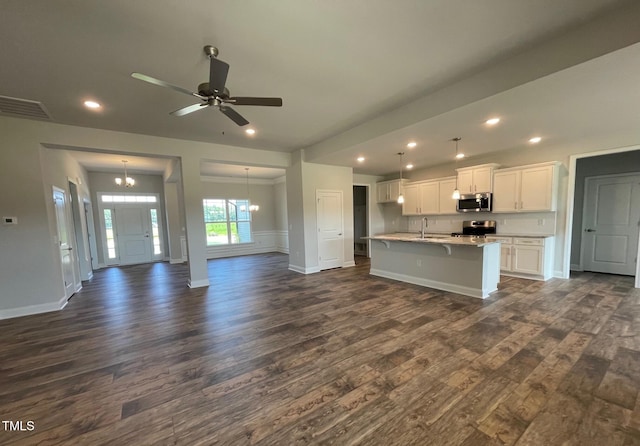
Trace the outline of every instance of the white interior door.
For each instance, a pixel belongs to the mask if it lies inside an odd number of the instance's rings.
[[[584,269],[588,271],[627,275],[635,275],[637,258],[638,236],[640,228],[640,175],[636,174],[586,178],[583,224],[582,246]]]
[[[318,250],[319,256],[319,264],[320,270],[342,267],[344,262],[343,209],[343,202],[342,191],[316,191],[317,203]]]
[[[75,293],[74,255],[72,251],[73,247],[70,240],[69,233],[69,228],[67,215],[67,200],[65,192],[61,189],[53,188],[53,195],[57,227],[57,235],[60,255],[62,266],[62,271],[66,298],[70,298]]]
[[[119,260],[120,265],[152,262],[151,224],[147,206],[126,205],[122,205],[117,207],[115,212],[117,241]]]

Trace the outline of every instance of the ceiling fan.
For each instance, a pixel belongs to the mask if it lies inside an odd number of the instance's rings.
[[[169,88],[182,93],[199,98],[201,102],[174,111],[169,114],[176,116],[183,116],[210,106],[214,106],[238,125],[243,126],[250,123],[243,116],[230,107],[230,105],[241,105],[266,106],[281,107],[283,102],[281,98],[249,97],[231,97],[229,91],[225,86],[229,68],[228,64],[218,59],[218,48],[207,44],[204,48],[204,53],[210,60],[209,82],[202,83],[198,86],[197,93],[147,75],[135,72],[131,74],[132,77],[158,86]]]

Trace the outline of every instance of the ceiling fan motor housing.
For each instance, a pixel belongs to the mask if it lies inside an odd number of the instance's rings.
[[[202,96],[211,97],[216,97],[228,98],[230,94],[228,89],[225,87],[223,93],[216,92],[211,90],[208,82],[205,82],[198,85],[198,94]]]

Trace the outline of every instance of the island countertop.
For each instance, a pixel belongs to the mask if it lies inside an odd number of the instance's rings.
[[[423,239],[420,234],[414,233],[390,233],[388,234],[380,234],[362,238],[367,239],[385,241],[395,241],[415,243],[440,244],[482,247],[489,244],[500,243],[481,237],[453,237],[449,235],[439,234],[426,234]]]

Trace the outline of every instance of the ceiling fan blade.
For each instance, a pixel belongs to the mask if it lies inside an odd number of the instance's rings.
[[[177,116],[182,116],[202,109],[209,104],[206,102],[202,103],[196,104],[195,104],[170,112],[170,115]]]
[[[230,107],[220,106],[219,108],[221,112],[234,121],[237,125],[242,126],[249,124],[249,121],[248,121],[242,116]]]
[[[140,73],[135,72],[130,75],[136,79],[159,86],[169,88],[175,91],[183,93],[188,95],[197,97],[205,100],[205,97],[186,89],[169,83]]]
[[[212,91],[219,93],[223,93],[229,69],[229,65],[226,63],[214,57],[211,57],[210,62],[210,69],[209,86]]]
[[[248,105],[263,106],[267,106],[282,107],[283,102],[281,98],[275,98],[253,97],[231,97],[224,101],[236,105]]]

